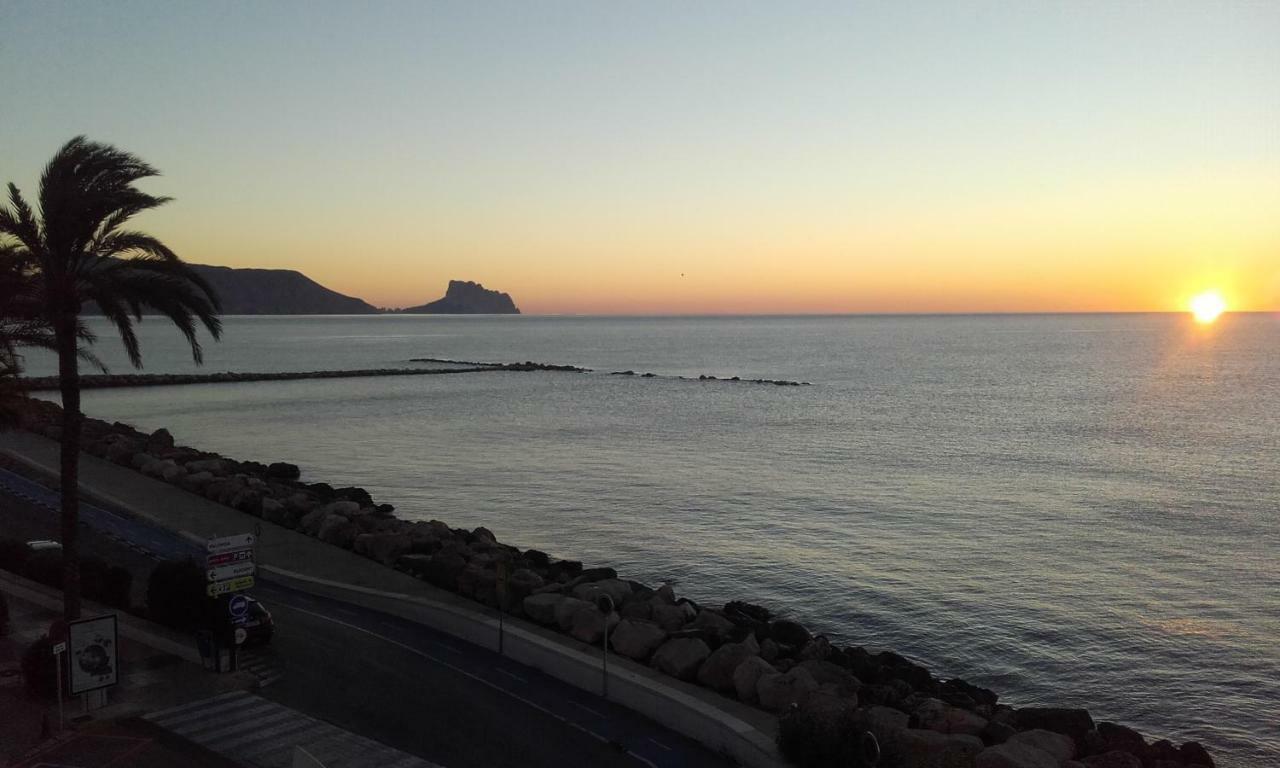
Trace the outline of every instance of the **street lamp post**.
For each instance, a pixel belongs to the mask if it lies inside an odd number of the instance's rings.
[[[608,699],[608,667],[607,663],[608,651],[609,619],[614,610],[614,603],[611,597],[605,593],[597,597],[596,604],[603,617],[604,630],[602,634],[602,696]]]

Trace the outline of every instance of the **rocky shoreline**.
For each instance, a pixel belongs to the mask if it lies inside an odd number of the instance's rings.
[[[128,425],[85,418],[82,450],[277,525],[297,530],[483,604],[555,629],[598,648],[607,627],[612,651],[684,681],[696,683],[779,716],[782,752],[802,765],[833,765],[831,756],[851,731],[870,730],[880,742],[883,766],[942,768],[1176,768],[1180,766],[1215,766],[1207,751],[1197,742],[1150,741],[1130,727],[1094,720],[1084,708],[1009,707],[995,692],[959,679],[941,679],[898,653],[835,644],[792,619],[775,616],[768,608],[739,599],[714,608],[677,596],[670,584],[654,587],[620,577],[612,567],[593,567],[500,543],[488,528],[456,529],[440,521],[398,520],[391,504],[378,504],[363,488],[301,482],[297,465],[236,460],[176,444],[167,429],[145,434]],[[21,422],[24,429],[59,440],[63,412],[56,403],[31,399]],[[616,608],[607,617],[597,606],[606,595]],[[498,563],[510,573],[504,590],[498,586]]]

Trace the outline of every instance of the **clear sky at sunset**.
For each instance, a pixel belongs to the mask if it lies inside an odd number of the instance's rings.
[[[138,153],[164,171],[148,188],[177,201],[139,221],[194,263],[297,268],[332,288],[390,307],[436,299],[449,278],[473,279],[511,293],[526,312],[642,313],[1182,310],[1199,290],[1219,289],[1234,309],[1280,309],[1280,6],[1278,2],[907,2],[755,3],[673,2],[73,3],[0,2],[0,177],[33,193],[41,166],[63,141],[80,132]]]

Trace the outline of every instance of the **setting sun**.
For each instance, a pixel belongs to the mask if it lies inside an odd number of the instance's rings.
[[[1196,321],[1203,324],[1213,323],[1227,308],[1226,300],[1216,291],[1208,291],[1192,297],[1190,304],[1190,309]]]

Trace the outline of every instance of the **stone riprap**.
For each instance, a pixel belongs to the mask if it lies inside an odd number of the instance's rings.
[[[1014,707],[1000,703],[995,692],[959,679],[939,679],[922,666],[892,651],[873,652],[861,646],[841,647],[794,620],[776,617],[769,609],[747,601],[732,601],[716,609],[678,596],[670,585],[652,586],[619,577],[612,567],[593,567],[500,543],[488,528],[456,529],[439,520],[411,521],[395,518],[391,504],[379,504],[362,488],[302,482],[297,465],[241,461],[177,445],[167,429],[145,434],[125,424],[85,419],[82,450],[282,527],[293,529],[403,571],[439,587],[598,646],[607,627],[613,651],[679,679],[694,682],[786,718],[845,712],[880,741],[885,766],[958,766],[962,768],[1129,766],[1136,768],[1214,767],[1213,760],[1200,744],[1149,740],[1132,728],[1095,720],[1084,708]],[[31,399],[21,422],[25,429],[53,439],[61,438],[62,409],[54,403]],[[509,575],[506,590],[498,590],[497,564],[505,562]],[[606,618],[599,607],[611,602],[615,609]]]
[[[252,382],[321,379],[438,375],[503,371],[516,372],[548,371],[561,372],[589,372],[589,370],[572,366],[529,362],[506,363],[464,364],[469,367],[443,369],[399,368],[285,372],[221,372],[201,374],[93,374],[80,376],[82,389]],[[57,390],[59,381],[58,376],[25,378],[21,385],[28,391]],[[453,362],[449,361],[414,360],[410,362]]]

